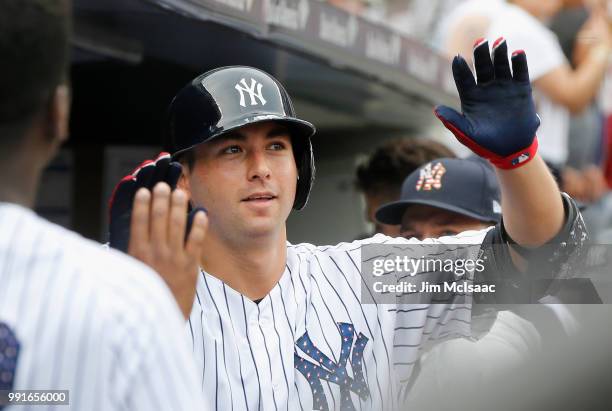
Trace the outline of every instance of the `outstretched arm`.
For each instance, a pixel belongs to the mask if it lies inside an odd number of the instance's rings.
[[[537,247],[547,242],[557,235],[561,229],[565,220],[563,204],[557,185],[540,156],[536,155],[535,159],[523,167],[512,170],[506,170],[496,169],[501,189],[504,225],[509,236],[518,244],[524,247]]]
[[[537,247],[549,241],[559,233],[565,221],[563,202],[557,185],[544,162],[538,154],[536,133],[540,120],[536,113],[532,97],[525,52],[520,51],[513,53],[511,72],[506,41],[499,38],[495,43],[491,54],[487,41],[479,40],[474,47],[474,59],[477,77],[477,82],[466,61],[460,56],[454,57],[453,72],[461,100],[462,114],[446,106],[437,107],[435,113],[448,129],[465,145],[477,154],[489,160],[495,167],[501,185],[503,218],[505,230],[516,243],[525,247]]]

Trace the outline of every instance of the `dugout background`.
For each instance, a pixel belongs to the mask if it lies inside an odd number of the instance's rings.
[[[141,161],[154,155],[162,149],[161,126],[164,112],[175,92],[195,76],[214,67],[237,64],[250,65],[268,71],[285,85],[292,97],[299,116],[316,124],[318,131],[313,140],[317,170],[315,185],[307,209],[289,216],[288,239],[293,242],[333,243],[350,240],[367,230],[361,197],[353,188],[354,172],[357,161],[386,139],[397,137],[427,137],[454,144],[432,114],[432,107],[437,103],[457,104],[448,63],[418,40],[405,37],[382,25],[369,22],[316,0],[75,0],[75,29],[72,71],[73,102],[70,140],[44,175],[36,210],[46,217],[98,241],[106,240],[107,202],[114,184]]]

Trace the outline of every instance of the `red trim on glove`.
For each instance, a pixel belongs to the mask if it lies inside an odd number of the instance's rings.
[[[537,152],[538,147],[538,143],[537,136],[535,136],[532,144],[528,147],[510,155],[506,157],[497,156],[497,158],[491,158],[488,160],[497,167],[501,169],[515,169],[523,166],[531,161],[535,156]]]
[[[492,47],[494,49],[498,47],[504,40],[505,42],[504,36],[497,38],[494,43]]]
[[[112,207],[115,200],[115,197],[117,192],[119,188],[125,181],[134,180],[135,180],[135,178],[131,173],[130,175],[124,176],[120,181],[113,189],[112,193],[108,202],[107,208],[108,212],[108,221],[110,221],[110,216]]]
[[[440,119],[446,128],[450,130],[460,142],[481,157],[485,158],[498,168],[503,169],[514,169],[523,166],[533,159],[537,153],[538,143],[537,137],[535,137],[531,145],[505,157],[499,155],[481,146],[465,134],[451,123],[447,121],[434,110],[434,114]]]
[[[119,183],[115,186],[113,190],[110,198],[108,202],[109,222],[110,220],[110,214],[115,197],[117,191],[121,185],[123,183],[130,180],[135,180],[139,172],[144,168],[148,166],[155,165],[160,159],[165,158],[169,158],[171,157],[170,153],[166,152],[160,152],[154,160],[146,160],[141,163],[133,170],[127,175],[122,178]]]
[[[480,37],[474,42],[473,47],[474,49],[481,45],[482,44],[487,41],[486,38],[482,37]]]
[[[156,163],[161,159],[166,157],[170,158],[170,154],[167,152],[160,152],[154,160],[150,160],[150,159],[146,160],[141,163],[135,168],[134,168],[130,174],[130,176],[136,176],[141,169],[152,164]]]
[[[141,163],[135,168],[131,171],[129,175],[135,177],[141,169],[151,164],[153,164],[153,161],[151,160],[146,160]]]

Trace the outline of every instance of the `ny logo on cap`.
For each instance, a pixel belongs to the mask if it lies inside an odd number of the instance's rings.
[[[240,93],[240,106],[246,107],[245,100],[245,93],[249,93],[248,94],[250,98],[250,103],[252,107],[258,105],[257,99],[261,105],[265,105],[266,101],[262,94],[262,89],[263,85],[251,77],[251,82],[249,87],[246,80],[243,78],[235,85],[235,89]]]
[[[420,169],[420,176],[415,187],[417,191],[423,190],[426,191],[430,191],[433,189],[439,189],[443,186],[441,180],[446,171],[442,163],[438,162],[435,166],[432,166],[432,163],[428,163],[427,165]]]

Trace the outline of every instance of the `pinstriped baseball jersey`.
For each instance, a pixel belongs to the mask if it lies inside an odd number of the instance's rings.
[[[200,373],[200,382],[208,400],[218,410],[388,410],[397,408],[406,390],[420,350],[427,344],[448,336],[470,336],[471,309],[467,303],[431,304],[362,304],[362,292],[365,282],[361,268],[361,246],[373,243],[414,244],[481,244],[488,230],[463,233],[455,237],[424,241],[399,239],[378,235],[370,239],[320,248],[309,244],[288,245],[286,268],[279,281],[267,296],[258,304],[245,297],[209,273],[202,272],[198,280],[196,300],[187,327]]]
[[[31,211],[16,205],[0,204],[0,225],[3,235],[0,239],[0,322],[4,330],[0,338],[13,346],[4,351],[12,356],[18,351],[16,362],[4,362],[4,367],[11,367],[5,387],[22,390],[69,390],[70,406],[55,406],[59,409],[90,410],[171,410],[206,409],[183,329],[182,317],[171,294],[159,277],[141,263],[115,252],[101,249],[99,245],[41,219]],[[35,409],[54,409],[36,405]]]

